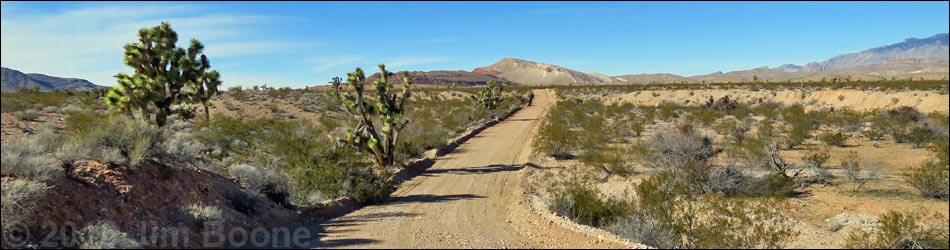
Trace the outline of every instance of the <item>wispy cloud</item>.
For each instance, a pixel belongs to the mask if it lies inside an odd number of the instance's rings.
[[[363,57],[354,55],[344,55],[340,56],[331,56],[325,57],[311,58],[304,61],[313,65],[313,70],[317,72],[322,72],[335,67],[340,66],[346,65],[355,64],[363,60]]]
[[[3,52],[0,56],[3,66],[29,72],[35,72],[66,77],[84,78],[101,85],[114,85],[114,73],[130,70],[122,64],[123,44],[136,41],[137,30],[157,25],[163,21],[169,21],[178,33],[180,45],[184,45],[192,38],[197,38],[206,44],[206,52],[213,60],[217,58],[286,53],[294,53],[312,46],[301,42],[260,39],[256,39],[254,34],[261,31],[251,26],[255,24],[282,21],[282,17],[225,13],[200,5],[181,4],[177,5],[157,4],[125,4],[87,7],[52,13],[16,13],[5,11],[9,7],[19,7],[3,3],[4,12],[0,22],[1,29],[0,42]]]

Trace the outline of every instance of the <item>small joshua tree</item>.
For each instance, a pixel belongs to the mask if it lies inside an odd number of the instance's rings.
[[[348,78],[346,84],[352,88],[354,93],[343,90],[341,79],[337,76],[330,82],[333,87],[333,93],[342,103],[347,112],[356,117],[358,121],[354,128],[348,130],[341,142],[354,146],[373,155],[376,166],[376,174],[387,175],[386,170],[394,165],[395,152],[400,130],[409,122],[405,118],[405,103],[410,97],[411,80],[407,72],[403,72],[404,85],[402,86],[401,93],[397,93],[392,82],[388,79],[389,73],[385,69],[384,64],[379,65],[381,76],[371,84],[375,88],[377,96],[373,99],[368,100],[364,97],[365,75],[362,69],[358,68],[353,72],[348,74]],[[381,121],[382,124],[375,124],[374,121]],[[372,119],[375,115],[379,119]]]
[[[501,84],[496,84],[494,80],[489,80],[485,89],[481,91],[478,95],[473,95],[470,97],[483,107],[490,110],[495,110],[503,99],[502,95],[505,88],[508,84],[507,80]]]

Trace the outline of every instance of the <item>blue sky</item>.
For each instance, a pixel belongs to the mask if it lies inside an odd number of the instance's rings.
[[[179,34],[181,46],[194,37],[205,43],[213,68],[221,71],[226,86],[262,84],[297,87],[322,84],[359,66],[374,73],[376,64],[387,63],[389,70],[470,70],[509,57],[559,65],[585,72],[592,71],[609,75],[648,73],[670,73],[688,76],[794,63],[799,65],[841,54],[899,42],[911,37],[923,38],[948,31],[948,2],[9,2],[3,1],[1,14],[2,66],[27,72],[88,79],[99,85],[114,85],[113,74],[132,71],[122,64],[122,45],[136,40],[136,30],[168,20]]]

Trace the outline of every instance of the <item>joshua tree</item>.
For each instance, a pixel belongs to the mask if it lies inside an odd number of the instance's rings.
[[[138,30],[139,42],[126,44],[124,60],[125,64],[134,69],[134,74],[120,73],[116,75],[118,85],[110,90],[106,97],[105,102],[109,105],[131,115],[133,108],[137,108],[141,111],[143,119],[151,120],[151,112],[149,108],[152,104],[156,110],[155,121],[159,127],[164,126],[169,115],[173,112],[170,106],[180,102],[201,102],[206,106],[206,101],[217,92],[217,88],[219,75],[217,71],[208,71],[210,65],[207,58],[203,53],[204,46],[196,39],[192,39],[187,49],[175,47],[179,36],[166,21],[151,29],[145,28]],[[182,98],[190,96],[194,98]]]
[[[347,112],[356,117],[358,121],[354,128],[348,130],[341,142],[354,146],[373,155],[376,165],[376,173],[383,175],[387,174],[386,170],[394,165],[394,157],[400,130],[409,122],[405,118],[405,103],[410,97],[411,80],[407,72],[403,72],[404,83],[401,89],[401,93],[397,94],[393,84],[388,78],[389,74],[385,69],[384,64],[379,65],[381,77],[373,81],[372,85],[376,91],[377,96],[370,100],[364,99],[365,75],[362,69],[358,68],[353,72],[348,74],[347,85],[353,89],[353,94],[343,90],[341,79],[335,76],[330,83],[333,87],[333,93],[342,103]],[[381,121],[381,127],[377,127],[374,121]],[[372,119],[375,115],[378,119]]]
[[[492,110],[496,109],[503,99],[502,94],[505,88],[508,84],[507,80],[501,84],[497,84],[492,80],[487,81],[487,82],[486,88],[477,95],[472,95],[471,98],[487,109]]]

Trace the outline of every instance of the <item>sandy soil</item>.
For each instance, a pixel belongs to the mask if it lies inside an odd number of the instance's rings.
[[[621,102],[627,102],[639,105],[655,105],[667,101],[682,104],[696,105],[705,103],[711,96],[717,99],[727,95],[744,103],[755,103],[759,101],[772,101],[787,105],[802,104],[809,108],[832,107],[848,107],[859,110],[880,109],[888,109],[903,106],[913,107],[924,113],[938,111],[946,113],[950,108],[950,95],[938,93],[934,91],[891,91],[841,90],[825,90],[807,91],[802,99],[802,91],[792,90],[783,90],[779,91],[763,90],[759,91],[728,89],[714,89],[704,90],[699,89],[695,90],[672,90],[644,91],[610,95],[604,98],[608,103]]]
[[[436,159],[436,163],[423,174],[402,184],[387,203],[362,208],[340,217],[324,221],[315,221],[308,227],[315,227],[322,231],[320,239],[313,247],[324,248],[624,248],[622,244],[589,236],[558,226],[554,221],[532,212],[525,203],[524,192],[519,173],[528,157],[528,144],[541,119],[553,102],[553,91],[536,91],[535,105],[525,108],[507,120],[484,131],[458,148],[452,153]]]

